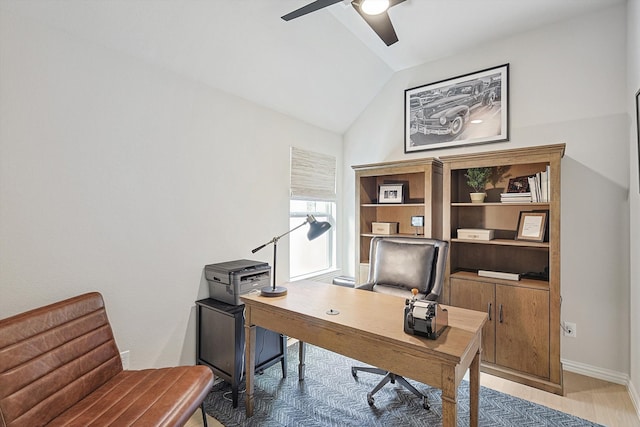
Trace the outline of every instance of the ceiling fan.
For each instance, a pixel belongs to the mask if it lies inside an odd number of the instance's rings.
[[[350,2],[353,7],[385,43],[388,47],[399,40],[387,12],[389,8],[405,1],[406,0],[354,0]],[[282,16],[283,20],[288,21],[345,0],[316,0],[294,11]]]

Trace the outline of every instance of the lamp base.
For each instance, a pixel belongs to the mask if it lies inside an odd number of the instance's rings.
[[[261,289],[261,296],[272,297],[282,296],[287,294],[287,288],[281,286],[277,286],[274,288],[270,286]]]

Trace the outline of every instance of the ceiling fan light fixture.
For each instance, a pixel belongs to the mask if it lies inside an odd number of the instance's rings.
[[[363,0],[360,5],[362,12],[368,15],[378,15],[382,13],[386,12],[389,7],[389,0]]]

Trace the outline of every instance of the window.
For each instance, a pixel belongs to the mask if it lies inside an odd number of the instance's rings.
[[[290,200],[290,229],[302,224],[306,219],[307,215],[311,214],[319,221],[326,221],[332,224],[332,228],[322,235],[310,242],[307,238],[308,225],[290,233],[290,275],[291,279],[320,273],[335,268],[335,256],[334,252],[335,242],[335,202]]]
[[[306,236],[308,226],[296,230],[290,234],[290,268],[289,275],[291,279],[311,276],[335,269],[336,263],[335,247],[336,207],[336,161],[335,157],[291,147],[290,229],[297,227],[306,220],[307,215],[312,215],[319,221],[328,221],[333,226],[327,232],[310,242]]]

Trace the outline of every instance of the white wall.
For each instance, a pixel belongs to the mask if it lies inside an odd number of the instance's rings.
[[[630,146],[629,150],[630,170],[630,216],[631,220],[630,229],[630,257],[631,261],[630,286],[630,300],[631,326],[630,331],[631,365],[630,369],[631,379],[630,389],[634,398],[637,412],[640,414],[640,278],[640,218],[639,157],[638,148],[640,144],[638,141],[636,109],[634,102],[633,95],[640,90],[640,0],[629,0],[628,5],[627,22],[628,38],[627,36],[628,78],[627,102],[630,118]]]
[[[397,74],[345,135],[345,207],[349,209],[347,217],[352,218],[354,206],[353,172],[350,165],[418,157],[428,157],[566,142],[566,152],[562,166],[561,258],[562,264],[562,319],[577,323],[577,338],[561,338],[561,357],[576,365],[623,382],[628,379],[630,363],[629,354],[629,204],[628,200],[629,146],[626,75],[626,19],[625,4],[472,49],[466,53],[419,66]],[[510,142],[403,154],[403,94],[405,89],[498,65],[510,63]],[[344,260],[353,274],[356,261],[351,257]],[[355,237],[351,236],[345,256],[353,252]],[[347,229],[351,233],[354,228],[350,223]]]
[[[131,368],[195,363],[195,300],[209,295],[202,273],[205,264],[244,258],[271,261],[271,249],[252,255],[250,250],[288,228],[289,146],[293,145],[337,156],[342,164],[342,137],[308,125],[131,58],[5,12],[0,17],[0,318],[86,291],[102,291],[120,350],[130,349]],[[283,240],[279,246],[279,280],[288,279],[288,244]]]

